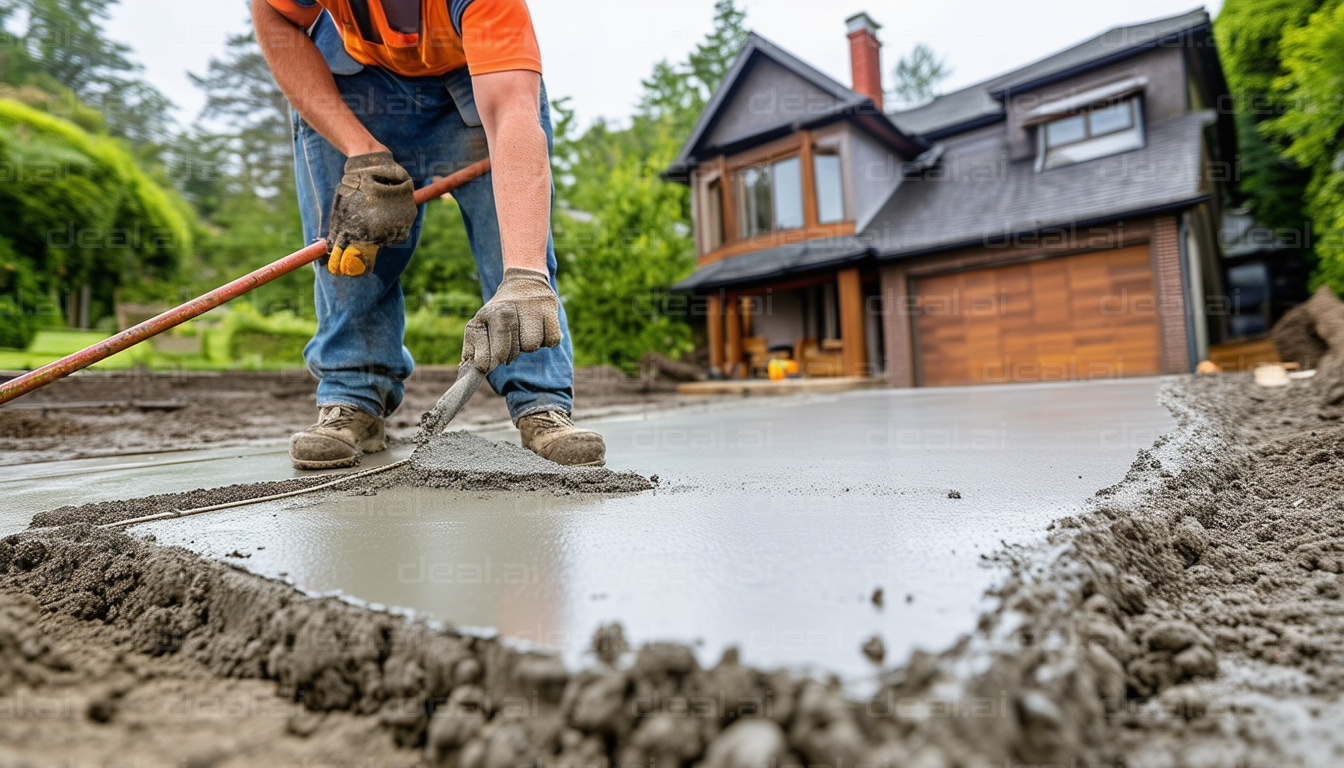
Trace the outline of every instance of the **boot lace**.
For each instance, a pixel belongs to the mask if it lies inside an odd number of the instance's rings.
[[[335,405],[321,409],[318,425],[330,429],[339,430],[351,426],[358,411],[356,407],[345,405]]]
[[[561,411],[555,410],[548,410],[533,415],[532,417],[540,422],[540,429],[546,431],[563,428],[573,428],[574,424],[571,418],[566,414]]]

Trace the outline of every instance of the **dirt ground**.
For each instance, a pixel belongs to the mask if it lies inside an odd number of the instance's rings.
[[[1044,545],[1000,554],[1015,570],[977,630],[948,652],[890,660],[877,694],[859,700],[830,682],[744,667],[731,652],[709,670],[700,668],[689,648],[662,644],[625,652],[618,630],[598,634],[590,669],[567,670],[557,660],[326,598],[314,598],[216,561],[83,523],[13,535],[0,545],[0,764],[141,763],[198,765],[421,764],[476,768],[642,765],[652,768],[752,768],[823,764],[933,768],[1121,763],[1142,768],[1333,764],[1344,752],[1344,478],[1338,470],[1344,455],[1344,380],[1320,375],[1282,389],[1258,389],[1246,374],[1182,379],[1163,393],[1180,427],[1138,456],[1123,483],[1097,492],[1091,513],[1057,522]]]
[[[314,422],[316,381],[304,370],[280,372],[247,372],[215,373],[128,371],[82,373],[26,396],[0,410],[0,466],[36,462],[131,453],[233,445],[285,439]],[[635,379],[607,366],[577,369],[575,380],[575,418],[674,405],[688,401],[676,395],[675,383],[649,376]],[[421,413],[429,409],[456,379],[456,368],[419,368],[407,382],[405,402],[387,422],[390,437],[411,438]],[[453,422],[459,426],[507,423],[510,418],[503,399],[484,385]]]

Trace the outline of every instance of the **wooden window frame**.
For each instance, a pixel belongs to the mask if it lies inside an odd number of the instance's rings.
[[[852,218],[824,225],[819,222],[815,172],[815,139],[811,131],[804,130],[794,134],[731,157],[721,156],[710,162],[716,167],[722,193],[724,238],[721,247],[700,254],[698,261],[702,265],[731,256],[793,242],[853,234],[855,230]],[[740,233],[738,200],[739,188],[737,172],[745,168],[778,162],[796,156],[800,160],[804,224],[801,228],[776,230],[744,238]],[[844,183],[842,174],[842,193],[845,197],[845,216],[851,216],[846,197],[851,193],[843,188]],[[846,158],[844,151],[838,151],[842,164]]]

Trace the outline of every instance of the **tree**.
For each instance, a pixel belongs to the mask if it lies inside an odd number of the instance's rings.
[[[590,221],[561,214],[554,219],[558,257],[562,260],[561,285],[578,360],[587,363],[602,363],[632,368],[646,351],[655,350],[675,356],[691,349],[692,330],[684,315],[667,311],[665,290],[671,282],[685,275],[694,266],[693,249],[684,212],[684,191],[648,172],[646,160],[629,156],[619,162],[606,179],[607,198]]]
[[[188,74],[193,83],[205,92],[207,100],[201,116],[203,120],[218,120],[228,127],[236,167],[233,171],[238,182],[259,190],[292,190],[292,146],[289,104],[276,83],[256,41],[254,32],[228,36],[225,57],[211,59],[204,75]]]
[[[631,366],[650,349],[675,357],[693,347],[692,319],[684,312],[671,311],[665,289],[695,268],[687,188],[658,177],[687,137],[746,40],[745,15],[732,0],[720,0],[715,4],[714,29],[679,63],[659,62],[643,84],[644,90],[630,127],[621,130],[602,120],[580,132],[564,99],[552,104],[556,122],[555,174],[559,209],[553,219],[560,265],[560,290],[568,310],[577,358],[582,362]]]
[[[184,203],[137,168],[135,160],[120,141],[86,132],[77,125],[8,99],[0,99],[0,165],[14,172],[0,188],[0,255],[0,291],[6,316],[18,319],[12,325],[7,318],[1,345],[22,346],[39,323],[60,321],[61,297],[90,296],[89,306],[70,306],[70,321],[85,317],[92,323],[111,313],[114,294],[120,288],[136,290],[174,278],[180,261],[192,248],[191,216]],[[35,316],[27,310],[36,304],[46,308]]]
[[[117,0],[0,0],[0,24],[6,25],[5,35],[15,48],[4,56],[3,81],[13,86],[34,85],[58,97],[54,112],[67,111],[62,117],[89,106],[101,112],[109,133],[141,146],[168,138],[172,105],[157,89],[140,79],[128,76],[141,70],[129,57],[130,48],[106,38],[101,30]],[[27,26],[21,35],[11,31],[9,26],[21,17]]]
[[[687,66],[691,75],[702,90],[705,101],[716,90],[728,72],[738,53],[746,42],[748,32],[745,26],[746,11],[737,8],[734,0],[717,0],[715,4],[714,27],[712,32],[696,46],[688,58]]]
[[[937,86],[952,73],[947,67],[945,58],[939,58],[930,46],[922,42],[917,44],[910,54],[901,58],[893,70],[895,85],[886,98],[894,104],[905,108],[917,106],[931,100],[937,93]]]
[[[1268,136],[1287,143],[1286,155],[1311,174],[1306,190],[1306,206],[1312,222],[1316,254],[1319,260],[1315,281],[1331,285],[1336,291],[1344,291],[1344,99],[1341,95],[1341,86],[1344,82],[1344,60],[1339,56],[1344,47],[1344,1],[1332,0],[1310,15],[1304,24],[1286,29],[1279,47],[1283,74],[1274,80],[1275,91],[1286,108],[1281,114],[1265,122],[1263,127]]]
[[[1286,32],[1301,27],[1322,4],[1322,0],[1227,0],[1213,27],[1235,109],[1238,139],[1239,193],[1259,223],[1277,230],[1300,234],[1305,242],[1307,216],[1304,203],[1310,173],[1285,152],[1290,141],[1283,134],[1269,129],[1267,124],[1292,108],[1276,82],[1285,75],[1280,46]]]

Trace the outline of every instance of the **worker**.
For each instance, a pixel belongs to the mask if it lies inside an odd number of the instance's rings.
[[[252,0],[251,10],[257,39],[278,85],[291,104],[296,178],[305,239],[326,238],[329,251],[317,264],[315,292],[318,330],[303,352],[309,369],[318,379],[318,422],[292,437],[289,453],[296,468],[315,469],[355,465],[363,454],[385,450],[384,421],[400,404],[414,361],[403,345],[404,303],[399,279],[415,248],[423,215],[412,199],[414,188],[489,156],[491,173],[462,185],[453,194],[463,216],[485,303],[466,326],[462,364],[475,366],[505,400],[526,448],[564,465],[601,465],[606,453],[601,435],[572,423],[573,350],[564,310],[557,297],[555,252],[550,233],[552,131],[538,45],[525,0]]]

